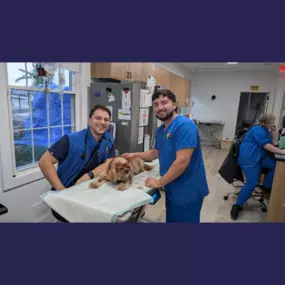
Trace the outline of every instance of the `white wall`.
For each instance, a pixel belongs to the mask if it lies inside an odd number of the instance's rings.
[[[0,216],[0,222],[53,222],[55,220],[51,213],[49,208],[40,200],[40,195],[50,189],[50,185],[45,179],[41,179],[11,190],[4,192],[3,189],[3,181],[1,165],[0,163],[0,203],[4,205],[8,208],[9,213]],[[77,96],[79,96],[77,100],[76,99],[78,106],[76,115],[77,122],[80,122],[80,128],[85,127],[87,118],[84,117],[88,115],[87,104],[87,87],[90,81],[90,67],[89,63],[80,63],[80,75],[79,82],[80,80]],[[6,96],[6,81],[1,76],[0,81],[0,96]],[[10,128],[7,126],[3,126],[2,124],[1,128]],[[1,106],[1,108],[7,108],[7,106]],[[4,158],[0,156],[0,161]],[[1,62],[0,65],[4,65]]]
[[[47,191],[50,187],[46,180],[42,179],[42,180],[37,181],[12,190],[3,193],[1,188],[0,191],[0,203],[4,205],[8,208],[9,213],[0,216],[0,223],[3,222],[51,222],[56,221],[51,214],[50,210],[40,199],[40,195]]]
[[[236,71],[224,72],[220,71],[216,72],[204,72],[192,74],[191,78],[192,82],[192,102],[193,100],[192,112],[193,118],[200,120],[220,120],[225,122],[225,123],[222,133],[222,137],[233,138],[235,130],[239,104],[240,94],[242,92],[250,92],[250,86],[255,85],[260,86],[259,92],[263,92],[270,93],[270,97],[268,105],[268,112],[273,112],[279,77],[279,74],[272,72],[246,72]],[[216,101],[211,101],[211,95],[216,95]],[[275,107],[275,113],[278,113],[276,106]]]

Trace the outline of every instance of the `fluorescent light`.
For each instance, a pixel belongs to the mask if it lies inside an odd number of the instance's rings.
[[[228,64],[238,64],[238,62],[228,62]]]

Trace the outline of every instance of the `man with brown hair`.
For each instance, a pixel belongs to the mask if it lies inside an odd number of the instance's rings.
[[[53,145],[44,153],[39,162],[39,166],[45,177],[49,181],[52,186],[51,190],[56,191],[62,190],[89,179],[92,179],[97,176],[106,169],[108,163],[108,159],[115,157],[114,137],[107,131],[110,124],[111,112],[106,106],[96,105],[90,111],[87,128],[80,131],[65,135],[57,142]],[[63,222],[67,222],[66,220],[53,210],[52,211],[53,215],[59,220]],[[53,166],[58,162],[58,167],[57,169]]]
[[[105,168],[107,159],[113,158],[115,154],[114,137],[107,131],[110,124],[111,111],[106,106],[96,105],[90,111],[87,128],[80,131],[65,135],[44,153],[39,162],[39,166],[47,180],[49,181],[52,186],[52,190],[61,190],[72,186],[79,182],[94,178]],[[56,170],[54,166],[58,162],[58,169]]]
[[[146,179],[145,184],[148,187],[157,188],[157,189],[164,187],[166,196],[166,223],[180,222],[195,223],[200,223],[200,215],[204,199],[208,195],[209,191],[208,186],[200,142],[200,139],[197,127],[193,121],[183,116],[179,116],[176,111],[177,109],[176,96],[171,90],[157,90],[152,97],[153,109],[157,118],[164,123],[156,130],[156,141],[154,149],[149,151],[123,154],[126,157],[140,157],[141,159],[150,161],[158,158],[160,169],[160,179],[150,177]]]

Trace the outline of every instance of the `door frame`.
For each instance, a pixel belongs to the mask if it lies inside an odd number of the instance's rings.
[[[239,115],[239,110],[241,97],[242,93],[257,94],[266,94],[266,100],[264,112],[266,114],[268,112],[268,108],[270,96],[270,92],[257,92],[253,91],[255,92],[247,91],[241,91],[239,92],[239,96],[238,109],[236,119],[235,129],[234,133],[236,134],[237,128],[238,119]]]

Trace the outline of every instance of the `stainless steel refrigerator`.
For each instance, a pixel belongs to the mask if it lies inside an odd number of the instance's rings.
[[[152,107],[141,107],[141,89],[146,89],[146,83],[141,81],[127,82],[112,82],[97,80],[92,80],[91,86],[89,89],[88,103],[89,111],[95,104],[99,104],[111,107],[112,117],[111,122],[115,123],[116,127],[115,138],[115,142],[119,155],[128,152],[141,152],[148,149],[148,144],[150,149],[154,146],[155,140],[155,133],[158,123],[153,111]],[[148,109],[148,124],[145,126],[140,126],[140,110]],[[123,98],[124,94],[128,94],[130,99],[129,106],[129,113],[127,111],[123,113],[125,100]],[[139,141],[139,137],[144,139]],[[146,141],[145,140],[146,134],[147,136]]]

